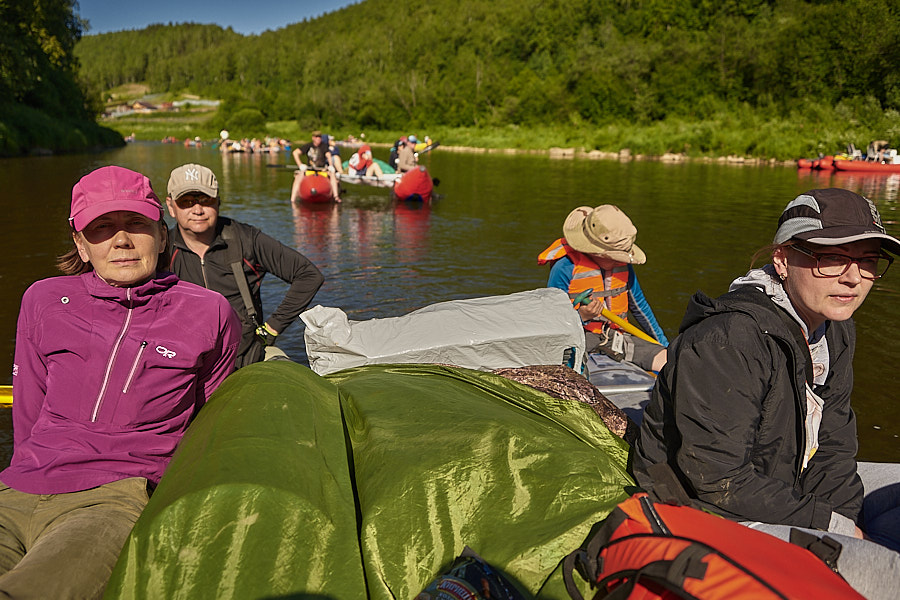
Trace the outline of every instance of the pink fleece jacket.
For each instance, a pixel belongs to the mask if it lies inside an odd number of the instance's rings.
[[[52,494],[84,490],[124,478],[140,476],[157,483],[191,419],[232,369],[241,331],[238,318],[224,296],[178,279],[172,274],[162,274],[139,286],[128,288],[111,287],[91,272],[78,276],[57,277],[35,282],[24,294],[18,321],[13,374],[14,453],[10,466],[0,473],[0,481],[15,489],[32,494]]]

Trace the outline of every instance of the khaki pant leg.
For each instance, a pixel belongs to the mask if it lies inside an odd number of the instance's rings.
[[[107,582],[127,537],[147,502],[146,480],[142,478],[130,478],[80,492],[40,496],[32,521],[34,539],[26,542],[27,552],[15,568],[0,577],[0,598],[74,600],[101,598]]]
[[[27,533],[31,517],[37,504],[39,496],[21,493],[0,483],[0,575],[12,570],[21,560],[25,554]]]

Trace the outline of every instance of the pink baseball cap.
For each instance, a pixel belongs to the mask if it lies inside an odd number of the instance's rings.
[[[155,221],[161,220],[162,212],[161,203],[152,189],[150,180],[142,174],[117,166],[106,166],[95,170],[81,178],[73,188],[69,222],[75,231],[82,231],[91,221],[104,214],[116,211],[128,211],[135,212]]]

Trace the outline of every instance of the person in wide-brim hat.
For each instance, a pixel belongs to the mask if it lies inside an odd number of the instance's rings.
[[[638,231],[627,215],[618,207],[611,205],[602,205],[595,208],[581,206],[570,212],[563,225],[563,236],[570,247],[582,253],[604,256],[616,261],[631,264],[642,264],[646,262],[646,254],[634,243]]]
[[[646,255],[635,243],[637,229],[621,209],[611,204],[594,207],[580,206],[571,211],[563,223],[563,237],[555,241],[538,256],[539,264],[552,264],[548,285],[567,291],[584,326],[586,347],[591,352],[602,352],[617,360],[628,360],[647,370],[658,371],[665,362],[668,341],[640,288],[633,265],[646,263]],[[629,312],[643,331],[628,323]]]

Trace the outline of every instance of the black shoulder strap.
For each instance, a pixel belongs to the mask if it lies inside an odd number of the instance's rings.
[[[223,238],[226,242],[226,256],[229,264],[232,270],[248,314],[254,324],[258,327],[259,324],[256,311],[254,307],[246,276],[243,270],[243,257],[242,246],[240,237],[235,231],[233,222],[229,221],[223,227],[222,232]]]
[[[694,506],[691,498],[676,474],[670,464],[666,462],[652,464],[647,468],[647,472],[652,482],[652,486],[648,493],[657,501],[667,504],[687,506]]]
[[[790,543],[797,545],[810,551],[834,571],[838,573],[837,562],[842,550],[842,544],[833,538],[826,536],[820,537],[814,534],[794,528],[790,530]]]
[[[776,311],[784,322],[788,330],[793,336],[802,353],[805,349],[805,372],[808,385],[812,388],[814,381],[812,360],[808,343],[799,324],[789,313],[780,307],[776,307]]]

